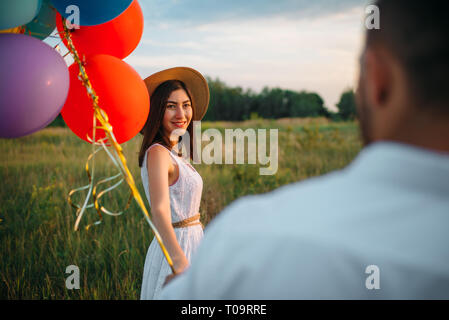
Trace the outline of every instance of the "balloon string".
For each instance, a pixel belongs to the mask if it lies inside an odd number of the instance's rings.
[[[25,30],[25,27],[23,26],[19,26],[17,27],[10,28],[8,29],[4,29],[0,30],[0,33],[9,33],[24,34]]]
[[[94,173],[94,168],[95,161],[92,161],[92,175],[90,174],[89,169],[89,160],[94,158],[95,154],[100,150],[95,148],[96,144],[92,144],[92,152],[87,159],[85,168],[89,181],[88,185],[84,186],[83,189],[88,189],[88,193],[85,199],[83,206],[78,208],[76,214],[77,218],[74,227],[75,231],[78,230],[78,227],[84,212],[88,206],[90,207],[92,206],[87,204],[93,189]],[[96,131],[96,119],[97,118],[93,117],[93,141],[95,141]],[[72,193],[73,189],[69,194],[69,203],[72,203],[70,198],[76,191]]]
[[[121,172],[111,177],[103,179],[98,182],[93,187],[93,173],[91,174],[89,170],[89,163],[96,153],[104,148],[107,150],[106,145],[100,147],[93,151],[89,156],[86,162],[85,170],[89,181],[88,185],[78,188],[74,189],[69,192],[68,199],[69,204],[77,210],[76,214],[77,218],[75,226],[75,229],[77,229],[80,221],[85,210],[94,206],[99,216],[99,220],[85,227],[87,231],[91,226],[100,224],[103,219],[101,212],[113,216],[117,216],[123,214],[129,207],[132,201],[132,193],[129,197],[127,203],[125,207],[122,211],[118,212],[112,212],[107,209],[99,204],[99,201],[102,196],[118,187],[124,180],[123,178],[119,180],[116,184],[102,191],[97,194],[97,190],[99,185],[106,183],[118,178],[122,175]],[[87,202],[81,206],[75,204],[72,200],[72,196],[76,193],[88,189],[89,189],[88,196],[85,198],[88,199],[91,193],[93,198],[93,203],[87,204]],[[94,145],[100,145],[98,142]]]
[[[107,139],[113,148],[114,154],[111,158],[120,170],[131,191],[131,194],[137,203],[154,234],[173,273],[176,274],[172,260],[156,228],[152,222],[149,214],[145,206],[142,198],[137,188],[132,175],[127,165],[127,162],[124,156],[122,147],[118,143],[113,133],[113,129],[108,120],[106,112],[99,107],[98,102],[99,98],[96,94],[87,75],[86,71],[77,51],[71,39],[70,32],[66,26],[65,19],[61,16],[64,33],[64,38],[67,40],[68,48],[73,58],[79,67],[79,74],[78,78],[86,89],[88,95],[92,100],[94,112],[94,124],[98,119],[101,125],[97,128],[104,130]],[[87,208],[87,200],[90,196],[90,192],[93,192],[93,178],[88,185],[89,190],[88,195],[82,209]],[[95,133],[97,126],[93,125],[93,154],[95,154],[95,145],[96,147]],[[96,208],[99,208],[98,201],[100,195],[94,198],[97,203]],[[82,213],[79,213],[77,220],[78,223],[81,219]],[[107,149],[103,141],[100,141],[105,151]],[[92,177],[94,172],[94,165],[92,165]],[[77,223],[74,230],[79,228]],[[110,152],[106,152],[111,156]],[[91,154],[92,158],[95,156]],[[88,168],[86,163],[86,168]]]
[[[36,32],[28,30],[25,29],[24,31],[24,35],[25,34],[32,36],[45,36],[46,38],[47,34]]]

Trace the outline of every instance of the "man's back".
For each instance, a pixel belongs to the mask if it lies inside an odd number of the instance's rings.
[[[268,194],[245,197],[236,201],[226,208],[206,230],[204,241],[193,260],[191,268],[168,285],[162,295],[162,299],[397,299],[449,298],[449,178],[449,154],[429,151],[408,145],[390,142],[379,142],[366,147],[348,168],[324,176],[282,187]]]

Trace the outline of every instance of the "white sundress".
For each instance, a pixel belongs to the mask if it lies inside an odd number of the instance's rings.
[[[172,223],[178,222],[198,214],[200,205],[203,185],[202,179],[198,172],[183,158],[176,155],[166,148],[171,156],[177,164],[179,169],[179,175],[178,179],[173,185],[169,186],[169,192]],[[167,276],[172,273],[171,269],[157,241],[154,237],[147,252],[144,268],[140,299],[144,300],[157,299]],[[190,263],[191,257],[197,248],[203,236],[203,230],[201,225],[197,224],[192,226],[177,228],[174,229],[179,244]],[[149,187],[147,165],[147,159],[148,151],[155,145],[163,145],[155,143],[146,150],[141,169],[141,176],[145,192],[148,202],[151,206],[149,191]]]

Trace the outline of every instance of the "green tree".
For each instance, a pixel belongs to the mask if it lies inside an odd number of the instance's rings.
[[[59,115],[46,127],[66,127],[66,125],[63,119],[61,114],[57,114]]]
[[[214,79],[207,77],[210,90],[210,101],[209,108],[203,120],[214,121],[220,120],[235,121],[250,119],[252,113],[257,113],[259,117],[275,119],[285,117],[330,117],[331,115],[328,110],[324,107],[324,100],[316,93],[303,91],[299,92],[277,88],[270,88],[266,87],[258,94],[253,92],[249,89],[245,91],[240,87],[229,87],[218,78]]]
[[[337,115],[342,119],[345,120],[351,120],[355,119],[356,115],[357,115],[356,110],[355,95],[353,89],[348,89],[341,94],[340,100],[336,106],[337,106],[338,110],[339,110]]]

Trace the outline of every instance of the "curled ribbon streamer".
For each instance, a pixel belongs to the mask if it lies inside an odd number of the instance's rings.
[[[131,191],[131,197],[135,199],[149,225],[152,230],[173,273],[176,274],[172,260],[156,228],[152,222],[149,214],[145,206],[142,198],[136,186],[132,175],[129,169],[121,147],[118,143],[113,133],[111,124],[109,122],[106,112],[99,107],[98,102],[99,99],[94,90],[87,75],[86,71],[77,51],[72,42],[70,32],[66,26],[65,19],[61,17],[64,30],[63,36],[67,41],[69,50],[73,58],[78,65],[80,70],[78,78],[86,89],[88,95],[92,100],[94,112],[93,121],[93,139],[92,137],[93,151],[86,162],[86,169],[89,179],[89,184],[83,187],[73,190],[69,194],[69,202],[73,206],[70,197],[75,192],[88,189],[88,194],[82,207],[77,206],[78,214],[75,226],[75,232],[77,229],[83,213],[88,206],[91,207],[92,204],[87,204],[91,193],[93,192],[94,160],[92,164],[92,177],[88,169],[88,161],[94,158],[95,153],[101,149],[94,149],[98,143],[95,139],[95,135],[96,129],[103,129],[108,140],[115,154],[111,154],[107,149],[104,141],[100,140],[99,142],[115,164],[120,170]],[[94,225],[101,223],[101,210],[97,200],[105,193],[100,193],[95,199],[96,203],[94,204],[100,217],[100,220],[94,223]],[[97,127],[96,120],[100,121],[100,126]],[[106,182],[102,180],[98,184]],[[128,200],[128,208],[130,202]]]
[[[92,182],[91,175],[89,171],[89,166],[88,164],[90,160],[94,155],[94,154],[100,150],[101,149],[96,149],[93,154],[92,152],[89,156],[86,162],[85,169],[86,170],[89,182],[88,185],[87,185],[71,190],[68,195],[68,201],[71,206],[76,209],[77,209],[76,215],[77,217],[81,215],[84,210],[83,208],[90,208],[94,206],[94,204],[88,204],[85,202],[82,207],[74,203],[71,199],[72,195],[80,191],[82,191],[90,188]],[[88,199],[88,197],[85,198]]]
[[[97,225],[101,223],[103,218],[101,212],[113,216],[118,216],[124,213],[129,207],[132,201],[132,193],[129,197],[127,203],[125,207],[122,211],[118,212],[112,212],[107,209],[99,204],[100,198],[117,187],[124,182],[124,178],[121,179],[116,183],[112,186],[102,191],[97,194],[98,186],[104,183],[111,181],[120,177],[123,173],[119,173],[111,177],[106,178],[101,180],[95,184],[92,189],[92,193],[93,203],[92,203],[82,207],[74,203],[71,198],[76,193],[90,188],[93,182],[93,179],[90,173],[88,163],[93,157],[95,153],[101,150],[101,147],[89,155],[88,159],[86,163],[86,172],[89,181],[88,185],[78,188],[74,189],[69,192],[68,199],[69,204],[77,210],[77,221],[76,226],[78,229],[79,222],[81,219],[85,209],[95,207],[96,210],[99,216],[99,220],[92,224],[86,226],[86,231],[93,225]]]
[[[76,216],[77,216],[74,229],[77,230],[82,217],[85,210],[94,206],[94,204],[88,204],[88,200],[93,190],[93,184],[94,168],[95,161],[92,162],[92,175],[90,174],[89,167],[89,161],[94,158],[96,153],[102,149],[95,149],[96,143],[92,143],[93,149],[92,153],[88,157],[85,167],[89,182],[88,185],[75,189],[70,191],[68,197],[68,201],[73,207],[77,208]],[[73,194],[79,191],[85,190],[88,189],[88,193],[86,197],[82,207],[80,207],[72,202],[71,197]],[[93,141],[95,140],[96,126],[96,119],[94,116],[93,121]],[[101,218],[101,213],[100,216]]]

